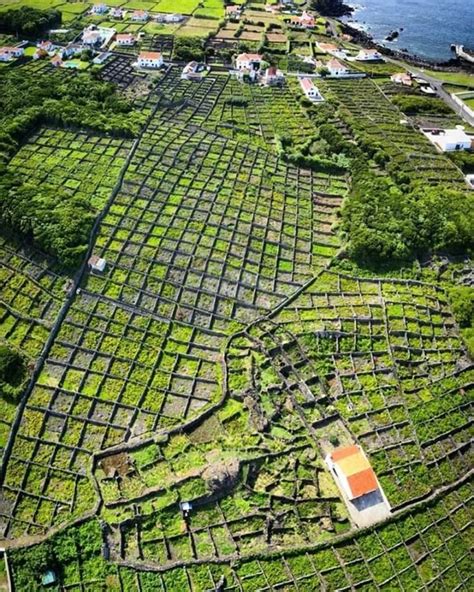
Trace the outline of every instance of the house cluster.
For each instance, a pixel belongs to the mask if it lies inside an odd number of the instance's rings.
[[[474,150],[474,135],[467,134],[463,126],[460,125],[452,129],[426,128],[422,128],[421,131],[438,150],[442,152],[450,152],[468,150]]]
[[[118,19],[123,19],[129,12],[118,7],[113,7],[109,8],[106,4],[100,3],[92,6],[91,11],[90,11],[92,15],[107,15],[113,18]],[[135,10],[131,13],[130,18],[131,20],[137,22],[146,22],[150,19],[148,11],[143,10]]]
[[[140,9],[129,11],[123,9],[119,7],[109,7],[105,4],[95,4],[90,11],[92,15],[106,15],[106,14],[112,18],[121,20],[126,17],[132,21],[138,23],[145,23],[152,19],[153,19],[157,22],[164,23],[178,23],[184,21],[184,16],[180,14],[169,14],[161,13],[153,16],[146,10]]]
[[[292,16],[288,21],[291,26],[296,28],[303,29],[314,29],[316,24],[314,16],[305,11],[299,16]]]
[[[241,53],[235,59],[235,63],[236,73],[238,80],[259,83],[269,86],[280,86],[284,84],[285,78],[282,71],[273,66],[264,67],[265,62],[262,55],[251,53]]]
[[[312,78],[302,77],[300,80],[300,85],[307,99],[311,101],[316,103],[320,103],[324,102],[324,98],[319,90],[314,84]]]
[[[0,47],[0,62],[7,62],[20,57],[24,56],[24,50],[22,47],[8,46]]]

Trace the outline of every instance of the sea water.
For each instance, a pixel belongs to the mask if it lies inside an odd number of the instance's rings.
[[[442,61],[447,60],[455,55],[450,50],[450,44],[462,44],[474,50],[474,0],[346,0],[346,3],[356,7],[355,13],[345,21],[355,20],[360,27],[368,32],[376,41],[396,50],[407,49],[409,53],[415,54],[431,60]],[[391,31],[400,29],[404,29],[393,43],[384,40]]]

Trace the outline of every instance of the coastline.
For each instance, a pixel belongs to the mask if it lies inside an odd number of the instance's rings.
[[[469,71],[473,69],[469,64],[463,61],[456,56],[448,60],[441,61],[437,60],[432,60],[416,54],[390,48],[383,44],[374,40],[373,36],[361,26],[361,27],[354,26],[354,22],[350,24],[340,18],[336,18],[342,29],[343,33],[350,35],[353,39],[355,43],[364,47],[377,49],[383,55],[396,59],[400,59],[418,67],[425,67],[437,70],[454,71],[458,70]],[[353,12],[356,7],[353,6]]]
[[[415,66],[441,70],[453,70],[458,69],[470,71],[474,71],[472,64],[461,59],[455,54],[449,59],[441,60],[420,55],[404,49],[394,49],[381,41],[377,41],[369,31],[367,25],[357,20],[357,13],[365,8],[358,0],[348,0],[344,3],[348,9],[345,15],[336,18],[342,28],[343,32],[351,35],[356,43],[368,48],[374,48],[384,55],[405,61]],[[403,31],[404,27],[400,26],[392,31],[396,34],[395,40],[399,38],[399,34]],[[388,39],[387,44],[393,41]],[[351,19],[349,23],[346,19]]]

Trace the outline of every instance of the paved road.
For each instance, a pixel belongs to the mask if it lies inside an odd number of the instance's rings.
[[[450,94],[443,88],[443,83],[438,79],[432,76],[426,74],[423,70],[407,64],[403,64],[403,67],[417,77],[422,78],[428,82],[442,100],[450,107],[468,124],[474,127],[474,118],[454,101]],[[396,60],[388,59],[388,61],[401,66],[400,62]]]

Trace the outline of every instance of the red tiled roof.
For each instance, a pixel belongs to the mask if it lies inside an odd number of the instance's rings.
[[[346,69],[346,66],[344,65],[336,59],[332,59],[328,62],[328,66],[333,69]]]
[[[378,489],[378,485],[376,477],[374,472],[372,468],[368,468],[346,478],[354,498],[367,494],[374,491]]]
[[[161,58],[161,53],[159,52],[141,51],[138,58],[143,59],[156,60]]]
[[[301,85],[305,91],[310,90],[314,87],[314,85],[311,79],[307,78],[302,78],[300,81]]]
[[[259,54],[249,53],[243,53],[237,56],[237,60],[242,61],[261,61],[263,57]]]
[[[338,448],[331,453],[331,458],[333,462],[337,462],[349,456],[359,453],[360,449],[357,445],[352,445]]]

